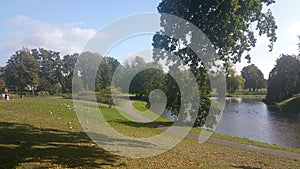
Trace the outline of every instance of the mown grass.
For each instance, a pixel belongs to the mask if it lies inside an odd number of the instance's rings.
[[[148,109],[146,107],[147,103],[143,101],[134,101],[132,104],[134,108],[138,111],[142,112],[146,112]]]
[[[150,158],[134,159],[113,155],[91,141],[81,127],[79,123],[71,100],[67,100],[59,98],[26,98],[9,101],[0,101],[0,168],[10,169],[15,168],[300,168],[300,162],[298,161],[242,150],[214,144],[207,143],[199,144],[197,140],[189,139],[185,139],[179,144],[172,149],[164,153]],[[147,137],[161,133],[160,130],[153,128],[146,124],[130,122],[114,108],[100,108],[101,112],[113,127],[122,133],[136,137]]]
[[[166,118],[163,117],[150,111],[149,112],[149,108],[148,110],[146,106],[147,104],[147,103],[143,101],[135,101],[132,103],[134,110],[135,108],[135,111],[145,117],[146,117],[151,120],[157,122],[172,122]]]
[[[250,95],[257,96],[266,96],[267,92],[267,89],[265,88],[261,89],[258,89],[258,91],[253,91],[255,92],[251,91],[247,90],[249,89],[241,89],[237,90],[234,94],[229,94],[233,96],[238,96],[242,95],[243,97],[243,95],[252,96]]]

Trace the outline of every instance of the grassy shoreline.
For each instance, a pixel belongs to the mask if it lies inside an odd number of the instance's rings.
[[[291,147],[286,147],[274,144],[271,144],[263,142],[253,140],[245,138],[238,137],[225,135],[217,133],[213,133],[212,136],[213,137],[226,140],[235,141],[251,145],[262,147],[274,149],[278,149],[292,152],[299,153],[300,153],[300,149]],[[171,121],[167,119],[162,117],[158,119],[152,118],[150,117],[156,117],[153,115],[154,116],[149,115],[145,116],[144,112],[148,109],[144,108],[140,108],[147,104],[141,101],[136,101],[134,102],[133,103],[133,107],[135,108],[136,112],[143,116],[147,117],[152,120],[154,120],[158,122],[171,122]],[[200,134],[202,128],[194,127],[190,130],[191,133]],[[183,130],[187,130],[183,127],[176,127]],[[146,112],[151,114],[153,112]]]
[[[105,150],[99,145],[95,144],[86,134],[80,124],[74,111],[73,101],[60,98],[27,98],[8,101],[0,101],[0,168],[15,168],[19,169],[28,168],[242,168],[239,166],[251,168],[300,168],[300,161],[253,152],[209,143],[199,144],[197,140],[185,139],[173,148],[159,155],[147,158],[135,159],[117,156]],[[152,128],[142,123],[136,123],[130,122],[124,117],[114,108],[100,107],[100,111],[113,128],[123,134],[134,137],[147,137],[156,135],[162,132],[158,129]]]

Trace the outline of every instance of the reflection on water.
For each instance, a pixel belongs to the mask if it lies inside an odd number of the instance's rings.
[[[299,113],[283,112],[278,111],[269,109],[260,99],[254,98],[226,98],[226,104],[225,109],[220,122],[217,127],[216,132],[227,135],[242,137],[277,145],[300,148],[300,109]]]

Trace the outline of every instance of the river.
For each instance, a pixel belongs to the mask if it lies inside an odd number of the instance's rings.
[[[290,147],[300,148],[300,109],[298,113],[286,112],[282,112],[268,108],[266,104],[262,102],[260,98],[226,98],[226,104],[225,109],[219,124],[216,129],[216,133],[219,133],[227,135],[240,137],[249,139],[283,146]]]

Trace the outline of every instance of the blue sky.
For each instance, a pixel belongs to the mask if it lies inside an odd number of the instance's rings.
[[[86,43],[95,33],[106,25],[120,18],[134,14],[148,12],[157,12],[156,8],[161,0],[106,0],[88,0],[84,1],[78,0],[7,0],[1,2],[0,11],[0,65],[4,65],[7,60],[15,51],[20,49],[24,46],[29,48],[42,47],[62,52],[62,54],[80,52]],[[281,54],[298,54],[297,47],[298,40],[297,35],[300,35],[300,0],[277,0],[277,2],[271,6],[274,15],[278,26],[277,35],[278,39],[275,44],[273,52],[268,52],[268,40],[264,37],[259,37],[257,45],[250,53],[252,57],[252,63],[256,64],[263,72],[266,78],[273,67],[276,59]],[[136,52],[150,48],[151,41],[151,36],[138,37],[134,40],[130,39],[126,43],[131,44],[137,41],[144,42],[136,44],[136,49],[128,48],[125,42],[111,51],[110,55],[121,55],[121,50],[123,55],[129,55]],[[246,60],[241,63],[236,65],[237,72],[241,70],[243,66],[247,65]]]

